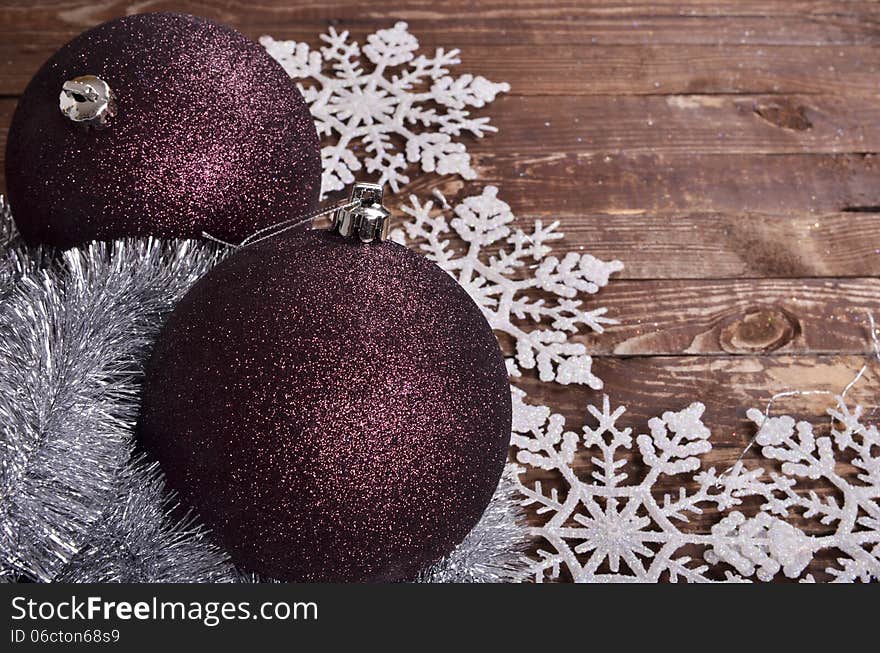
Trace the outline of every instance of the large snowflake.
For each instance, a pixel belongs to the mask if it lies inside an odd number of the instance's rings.
[[[439,202],[422,202],[413,195],[403,210],[410,218],[391,236],[401,242],[410,241],[455,278],[482,309],[490,325],[497,333],[509,336],[516,344],[507,366],[514,377],[520,375],[522,369],[537,369],[541,380],[588,385],[594,388],[602,388],[601,381],[591,372],[592,360],[583,344],[570,341],[570,336],[585,328],[602,333],[604,325],[616,323],[605,316],[606,308],[584,309],[580,295],[596,293],[608,283],[610,275],[622,269],[620,261],[604,262],[588,254],[567,253],[561,259],[551,255],[549,243],[563,237],[557,232],[558,222],[545,225],[537,219],[528,232],[511,226],[515,218],[508,204],[499,199],[495,186],[487,186],[480,195],[470,196],[451,208],[438,193]],[[535,291],[544,291],[540,298],[534,296]]]
[[[536,581],[558,578],[563,568],[578,582],[656,582],[663,579],[702,582],[723,578],[728,581],[769,580],[780,574],[792,579],[814,580],[810,571],[819,553],[837,552],[836,562],[823,569],[835,582],[869,581],[880,577],[880,434],[875,426],[863,425],[861,408],[849,409],[842,398],[828,412],[834,423],[829,436],[817,436],[811,424],[787,416],[771,417],[759,410],[749,410],[763,458],[781,465],[781,470],[748,469],[741,461],[722,474],[713,469],[701,470],[701,457],[711,450],[710,432],[702,422],[703,406],[698,403],[649,421],[649,433],[633,438],[631,430],[616,425],[625,409],[612,409],[606,396],[601,408],[588,407],[597,424],[578,433],[565,430],[564,418],[545,407],[526,405],[522,391],[514,390],[514,438],[518,462],[554,472],[563,489],[545,490],[540,481],[519,484],[528,504],[550,518],[532,531],[543,540],[532,570]],[[686,529],[688,518],[709,508],[717,508],[720,517],[707,534]],[[659,496],[655,487],[663,475],[681,478],[679,494]],[[645,471],[638,481],[628,482],[634,444]],[[578,452],[587,454],[589,481],[575,473],[573,463]],[[838,493],[823,498],[813,489],[820,481]],[[857,473],[846,478],[836,469],[846,461]],[[815,536],[802,529],[822,525],[828,534]],[[735,509],[747,500],[760,506],[758,510]],[[686,474],[691,476],[693,490],[685,490]]]
[[[300,88],[309,105],[319,133],[323,140],[323,193],[344,189],[356,179],[353,173],[365,166],[368,173],[378,173],[379,183],[388,184],[395,191],[410,180],[407,171],[410,164],[419,163],[422,171],[443,174],[459,174],[468,180],[475,177],[465,145],[455,139],[466,134],[477,137],[496,130],[486,117],[473,118],[468,108],[479,108],[494,100],[497,94],[508,91],[510,85],[467,74],[456,78],[449,74],[449,66],[460,63],[458,50],[437,49],[433,56],[415,55],[420,45],[403,21],[368,36],[365,47],[349,39],[349,32],[338,33],[332,27],[321,38],[327,45],[314,51],[305,43],[262,37],[260,42],[294,79],[301,80]],[[366,151],[362,164],[356,153],[359,145]]]

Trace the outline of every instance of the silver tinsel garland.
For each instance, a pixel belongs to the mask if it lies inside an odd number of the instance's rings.
[[[41,582],[245,582],[253,579],[236,571],[225,555],[191,517],[172,518],[173,499],[167,495],[157,466],[135,456],[133,436],[143,364],[163,320],[186,290],[221,257],[215,246],[188,241],[124,240],[56,253],[23,246],[16,238],[10,213],[0,197],[0,580],[26,579]],[[457,549],[418,578],[418,582],[501,582],[521,579],[527,534],[515,493],[512,470],[508,470],[481,522]]]
[[[176,507],[172,496],[166,492],[157,464],[134,461],[122,468],[119,494],[108,506],[108,510],[95,525],[87,542],[56,575],[55,582],[234,582],[240,577],[225,555],[207,540],[207,534],[196,525],[192,517],[175,520],[169,516]]]

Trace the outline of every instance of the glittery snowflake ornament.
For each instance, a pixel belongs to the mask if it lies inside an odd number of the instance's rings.
[[[410,164],[418,164],[423,172],[436,172],[442,175],[458,174],[468,180],[476,177],[465,145],[457,140],[464,135],[479,137],[496,130],[485,117],[473,118],[469,109],[482,107],[510,88],[507,83],[494,83],[482,77],[466,74],[456,78],[449,74],[449,67],[460,63],[458,50],[437,49],[433,56],[416,55],[420,45],[403,21],[368,36],[364,47],[351,40],[347,31],[339,33],[333,28],[319,38],[327,44],[316,51],[307,44],[294,41],[277,41],[268,36],[261,37],[260,42],[294,79],[301,80],[299,86],[308,103],[323,142],[323,193],[343,189],[355,180],[354,173],[365,167],[368,173],[377,173],[379,184],[388,184],[395,192],[411,178],[406,174]],[[366,152],[362,162],[355,153],[360,145]]]
[[[509,205],[499,199],[497,187],[487,186],[480,194],[468,197],[452,208],[440,194],[438,207],[433,201],[422,202],[413,195],[402,211],[410,217],[392,234],[392,238],[419,248],[463,286],[478,305],[497,334],[505,334],[515,341],[515,353],[508,361],[508,369],[515,378],[523,371],[537,368],[541,381],[586,385],[599,389],[603,383],[591,372],[592,360],[583,344],[569,341],[584,328],[600,333],[615,320],[605,317],[606,308],[585,309],[580,298],[583,294],[594,294],[607,284],[611,275],[624,267],[619,261],[602,261],[588,254],[567,253],[560,259],[553,255],[549,243],[564,237],[557,231],[558,221],[545,226],[541,220],[535,220],[528,231],[511,226],[515,219]],[[540,299],[534,296],[534,291],[542,291]]]
[[[702,422],[704,407],[698,403],[649,421],[649,432],[634,437],[630,429],[617,426],[625,408],[612,409],[606,396],[600,409],[590,405],[588,409],[597,426],[585,426],[580,434],[565,430],[565,419],[544,406],[528,406],[523,392],[514,389],[514,444],[519,462],[556,473],[562,487],[545,490],[541,481],[519,484],[526,502],[548,519],[532,532],[543,540],[532,570],[536,581],[557,579],[564,568],[576,582],[656,582],[660,580],[702,582],[723,579],[732,582],[772,580],[777,575],[810,582],[819,552],[838,551],[835,563],[822,569],[835,582],[869,581],[880,577],[880,436],[876,427],[862,424],[860,408],[850,411],[842,397],[829,413],[835,424],[830,436],[816,436],[811,424],[752,410],[747,415],[755,422],[762,459],[781,463],[781,472],[746,467],[742,461],[720,474],[713,468],[701,471],[701,457],[711,451],[710,432]],[[720,517],[707,534],[687,529],[688,517],[709,509],[718,510]],[[656,487],[662,476],[676,477],[680,486],[678,495],[660,495]],[[842,495],[842,504],[832,495],[822,497],[804,484],[826,483]],[[573,464],[578,454],[586,454],[589,472],[575,473]],[[859,471],[854,478],[841,476],[836,466],[846,461]],[[639,461],[646,471],[630,482],[630,473]],[[827,535],[812,535],[804,529],[824,525]],[[742,505],[758,501],[760,509],[747,511]]]

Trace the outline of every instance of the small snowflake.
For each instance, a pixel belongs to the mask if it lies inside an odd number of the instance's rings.
[[[480,108],[494,100],[497,94],[509,91],[509,85],[466,74],[459,77],[450,76],[448,67],[460,63],[458,50],[437,49],[433,57],[415,55],[420,45],[403,21],[388,29],[380,30],[368,37],[366,47],[349,40],[349,32],[337,33],[334,28],[320,38],[327,44],[317,51],[298,41],[278,41],[264,35],[259,41],[292,78],[305,81],[300,88],[309,106],[323,141],[323,193],[344,189],[355,180],[354,172],[363,168],[354,151],[358,142],[364,147],[366,172],[379,174],[379,184],[389,184],[395,192],[410,179],[406,172],[409,164],[419,163],[422,171],[461,175],[468,180],[475,177],[465,145],[455,140],[466,133],[478,138],[497,129],[488,124],[489,118],[473,118],[467,108]]]
[[[837,582],[870,581],[880,577],[880,435],[876,427],[861,424],[861,408],[850,412],[842,397],[829,413],[835,425],[830,436],[816,437],[811,425],[785,416],[769,418],[757,409],[747,413],[757,426],[756,442],[764,459],[781,462],[781,473],[766,474],[762,468],[748,469],[740,461],[727,473],[717,474],[714,468],[700,472],[701,457],[711,450],[710,433],[702,421],[704,407],[698,403],[649,421],[649,433],[633,438],[630,429],[616,426],[625,409],[612,409],[606,396],[601,409],[588,407],[598,425],[579,434],[565,430],[565,420],[545,406],[526,405],[523,392],[514,388],[514,444],[518,462],[558,473],[565,489],[545,491],[540,481],[519,484],[527,505],[536,505],[538,514],[551,514],[544,525],[532,529],[552,550],[542,547],[532,567],[535,580],[557,579],[564,567],[577,582],[656,582],[663,578],[705,583],[721,576],[727,581],[769,581],[778,574],[808,582],[814,578],[807,572],[819,551],[838,550],[837,564],[823,570]],[[691,475],[697,488],[659,499],[654,488],[661,476]],[[713,507],[722,515],[706,534],[682,529],[689,516]],[[822,498],[813,489],[800,489],[799,482],[823,480],[843,496],[841,504],[832,495]],[[637,483],[627,483],[632,445],[647,471]],[[578,451],[586,452],[590,463],[589,482],[574,473],[573,465]],[[761,504],[754,517],[733,509],[749,496]],[[834,528],[832,534],[817,536],[803,531],[811,522]],[[846,461],[860,472],[853,479],[840,476],[835,465]]]
[[[608,283],[609,277],[623,267],[619,261],[604,262],[587,254],[568,253],[560,259],[552,255],[549,243],[562,237],[557,231],[558,221],[547,225],[536,219],[530,232],[510,227],[515,218],[509,206],[497,197],[497,188],[488,185],[480,195],[468,197],[454,207],[447,207],[444,199],[436,209],[433,201],[421,202],[414,196],[409,197],[411,204],[401,209],[410,217],[391,236],[400,242],[411,241],[462,285],[483,311],[491,327],[497,332],[506,334],[515,340],[515,353],[507,362],[512,376],[520,375],[522,369],[537,369],[542,381],[554,381],[564,384],[582,384],[601,389],[601,381],[591,373],[592,360],[583,344],[570,342],[570,337],[584,327],[600,333],[615,320],[604,317],[606,308],[583,310],[581,293],[594,294]],[[540,299],[533,296],[533,291],[544,291]]]

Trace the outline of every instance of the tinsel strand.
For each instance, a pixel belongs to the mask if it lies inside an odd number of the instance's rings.
[[[14,245],[2,253],[4,265],[11,277],[0,311],[0,521],[0,560],[5,574],[19,574],[34,580],[49,581],[93,539],[97,525],[119,499],[132,451],[132,435],[138,404],[138,391],[143,360],[164,317],[187,288],[208,269],[216,257],[216,251],[187,242],[166,244],[150,240],[91,245],[56,256]]]

